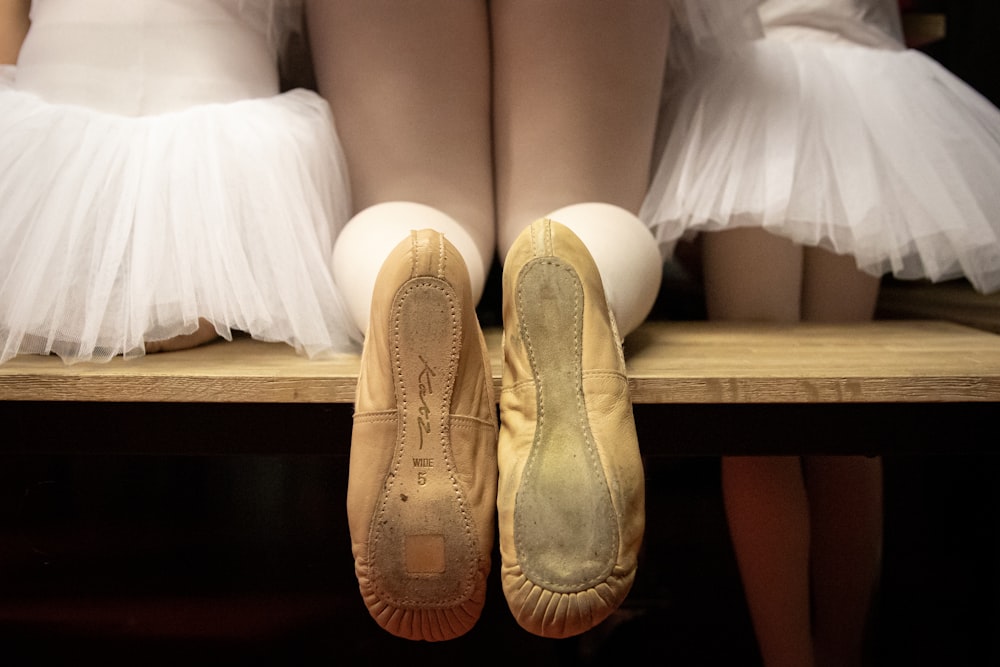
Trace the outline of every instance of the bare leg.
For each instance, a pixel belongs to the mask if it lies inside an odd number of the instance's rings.
[[[827,322],[859,322],[872,320],[879,290],[880,279],[861,272],[857,269],[853,256],[837,255],[819,248],[806,248],[802,289],[802,319],[806,321]]]
[[[364,312],[355,318],[366,323],[367,304],[379,265],[411,227],[428,226],[444,232],[459,249],[473,277],[473,289],[477,299],[486,272],[494,256],[494,232],[490,105],[489,17],[485,2],[468,0],[429,0],[413,3],[384,0],[311,0],[307,5],[307,16],[319,90],[331,105],[350,168],[355,212],[392,202],[414,202],[439,212],[438,216],[421,207],[401,211],[400,206],[369,212],[363,220],[352,221],[338,239],[334,263],[335,278],[347,298],[360,294]]]
[[[882,467],[880,459],[856,456],[807,457],[804,463],[811,510],[813,546],[811,555],[812,568],[814,635],[817,664],[830,667],[861,666],[863,644],[873,594],[880,571],[882,535]],[[803,298],[803,319],[814,321],[866,321],[872,318],[880,280],[856,270],[852,257],[834,255],[819,249],[807,249]]]
[[[813,598],[814,639],[817,664],[826,667],[860,666],[863,661],[863,647],[873,592],[877,584],[881,561],[882,519],[882,468],[880,459],[855,456],[806,457],[804,462],[811,513],[812,533],[811,567]]]
[[[764,663],[769,667],[807,667],[814,664],[809,612],[809,564],[810,542],[808,502],[799,457],[728,457],[723,460],[723,486],[727,516],[746,595]]]
[[[764,663],[770,667],[787,665],[805,667],[814,664],[809,611],[809,509],[800,462],[797,457],[726,457],[722,461],[723,487],[727,517],[736,557]],[[799,320],[803,254],[800,247],[757,228],[741,228],[702,235],[703,267],[709,319],[791,322]]]
[[[193,348],[215,340],[219,337],[213,325],[204,319],[200,319],[198,328],[193,333],[159,341],[145,342],[145,351],[150,354],[164,352],[176,351]]]
[[[860,664],[864,629],[879,562],[881,538],[881,461],[862,457],[808,457],[800,464],[798,459],[763,458],[724,459],[723,482],[730,529],[761,651],[767,666],[812,664],[846,666]],[[784,321],[864,321],[872,317],[879,280],[858,273],[851,257],[838,257],[819,249],[801,249],[760,229],[750,228],[703,235],[705,282],[710,317],[714,319]]]
[[[16,64],[20,48],[28,29],[30,23],[29,18],[30,0],[0,0],[0,64]]]
[[[802,249],[788,241],[758,228],[739,228],[701,235],[703,254],[703,269],[708,317],[714,320],[736,320],[794,322],[800,320],[800,300],[803,257]]]

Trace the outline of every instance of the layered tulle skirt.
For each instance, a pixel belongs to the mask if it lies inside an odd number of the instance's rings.
[[[858,266],[870,274],[939,280],[965,276],[982,292],[1000,288],[1000,114],[994,106],[938,64],[917,51],[876,49],[820,42],[756,40],[733,54],[703,59],[685,80],[667,90],[664,114],[666,141],[641,215],[668,254],[677,240],[700,232],[755,225],[797,242],[855,256]]]
[[[52,104],[13,88],[14,67],[0,69],[0,363],[19,353],[54,353],[71,362],[143,354],[145,342],[193,332],[203,318],[225,339],[240,330],[262,340],[286,342],[309,357],[354,349],[360,334],[346,315],[329,267],[333,239],[350,214],[346,167],[327,104],[316,94],[302,89],[267,98],[197,106],[182,111],[135,118],[102,113],[78,106]]]

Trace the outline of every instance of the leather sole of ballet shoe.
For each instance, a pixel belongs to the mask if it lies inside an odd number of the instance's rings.
[[[612,575],[619,547],[618,523],[608,484],[590,427],[584,401],[582,357],[584,289],[574,268],[555,257],[532,259],[520,272],[516,297],[523,341],[527,349],[537,393],[538,415],[533,444],[521,478],[514,509],[514,536],[519,562],[527,580],[553,593],[577,593],[595,587]]]
[[[373,516],[369,545],[369,567],[380,609],[371,611],[390,632],[412,639],[443,640],[463,634],[477,621],[484,593],[477,582],[478,550],[469,509],[458,484],[451,451],[449,410],[462,340],[461,307],[451,286],[445,281],[429,277],[413,278],[399,288],[392,306],[391,335],[394,381],[400,423],[393,460],[383,493]]]

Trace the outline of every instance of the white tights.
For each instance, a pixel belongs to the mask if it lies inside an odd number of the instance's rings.
[[[343,229],[336,242],[333,255],[334,278],[346,301],[350,314],[361,331],[365,332],[368,326],[371,297],[378,272],[390,251],[409,235],[410,230],[429,228],[441,232],[459,250],[469,270],[473,299],[478,300],[482,294],[491,257],[484,257],[466,228],[442,211],[427,205],[411,202],[386,202],[371,206],[355,215]]]
[[[471,235],[462,225],[440,210],[415,202],[385,202],[367,208],[356,215],[341,232],[334,250],[334,276],[345,297],[351,316],[361,331],[366,331],[371,297],[377,273],[387,255],[412,229],[431,228],[443,233],[462,255],[469,270],[473,296],[477,300],[481,296],[492,257],[483,256]],[[651,310],[660,286],[662,262],[657,245],[648,229],[636,216],[617,206],[599,203],[582,203],[561,208],[545,216],[566,225],[581,239],[591,252],[603,280],[610,307],[614,312],[622,337],[638,327]]]
[[[469,267],[474,291],[478,294],[495,252],[502,258],[517,235],[537,218],[549,215],[574,230],[593,253],[622,333],[632,330],[648,314],[658,289],[662,263],[652,236],[635,216],[647,189],[670,30],[668,3],[633,0],[611,3],[601,0],[423,0],[418,4],[386,0],[309,0],[307,17],[319,89],[331,104],[350,167],[354,202],[359,212],[338,239],[334,260],[336,281],[351,302],[351,311],[363,331],[374,277],[386,253],[415,225],[440,229],[460,249]]]

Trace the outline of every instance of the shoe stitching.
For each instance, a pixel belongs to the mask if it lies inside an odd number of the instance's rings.
[[[535,388],[535,383],[533,380],[527,379],[526,380],[522,380],[515,383],[511,383],[506,386],[501,386],[501,393],[504,394],[514,393],[526,388]]]
[[[438,244],[438,265],[437,278],[444,279],[446,264],[446,259],[444,239],[443,235],[438,234],[439,243]]]
[[[369,572],[368,581],[376,597],[386,606],[398,608],[403,605],[414,607],[411,611],[448,608],[455,606],[456,602],[464,603],[471,600],[476,589],[479,567],[478,540],[471,525],[471,520],[464,494],[458,484],[457,473],[450,455],[450,437],[449,447],[443,454],[453,490],[458,500],[464,531],[472,543],[469,552],[475,562],[468,585],[457,595],[432,605],[427,605],[409,598],[399,599],[386,594],[376,582],[374,576]],[[461,341],[456,330],[457,321],[455,304],[449,293],[438,285],[419,283],[407,287],[400,300],[417,287],[432,287],[441,291],[448,301],[451,321],[452,340],[450,357],[452,362],[453,376],[457,378],[459,354],[455,351],[460,348]],[[387,488],[379,500],[379,510],[371,526],[366,562],[371,564],[381,533],[374,528],[383,523],[390,492]],[[401,351],[397,342],[399,338],[399,317],[393,317],[393,346],[394,374],[398,379],[401,366]],[[390,475],[395,478],[403,459],[401,447],[395,457]],[[400,382],[403,411],[405,415],[407,402],[405,384]],[[399,420],[401,440],[406,440],[406,419]],[[446,428],[442,422],[442,436]],[[448,392],[454,391],[453,382]],[[451,397],[450,392],[447,400],[450,405]]]
[[[619,379],[627,382],[629,379],[627,374],[614,370],[583,370],[583,378],[600,378],[605,377],[611,379]],[[507,394],[516,393],[522,390],[535,388],[535,381],[530,380],[522,380],[515,383],[511,383],[501,388],[501,394]]]
[[[491,421],[467,415],[456,415],[452,414],[450,418],[453,430],[460,429],[477,430],[484,426],[494,428],[494,425]]]
[[[601,464],[600,457],[592,435],[586,409],[586,403],[581,385],[577,401],[578,412],[584,420],[583,429],[588,445],[587,450],[593,470],[604,479],[606,484],[610,484]],[[528,354],[530,367],[535,369],[535,353],[531,338],[526,335],[524,318],[522,309],[523,281],[518,280],[516,305],[518,313],[520,335]],[[576,357],[582,361],[582,308],[580,304],[580,294],[575,294],[573,308],[573,331],[581,331],[579,336],[573,336]],[[544,392],[541,387],[541,381],[533,380],[518,384],[531,384],[536,386],[537,415],[535,434],[545,418]],[[614,562],[608,576],[602,579],[593,581],[587,588],[569,593],[550,591],[553,595],[573,595],[582,593],[610,580],[618,562]],[[561,269],[579,278],[576,270],[555,259],[550,260],[541,258],[532,263],[551,266]],[[535,450],[533,445],[521,474],[522,478],[527,475],[534,466]],[[537,582],[529,579],[524,575],[526,581],[534,585],[557,586],[557,582],[541,580]],[[521,554],[523,549],[515,542],[516,553]],[[617,525],[618,519],[612,509],[612,517]],[[523,566],[518,568],[523,572]],[[581,367],[581,373],[585,372]]]
[[[373,412],[355,413],[354,418],[354,423],[385,423],[394,422],[397,418],[397,414],[396,410],[391,410],[389,411],[381,411]]]
[[[416,258],[419,256],[418,239],[417,233],[415,230],[411,230],[410,235],[411,246],[410,253],[411,260],[410,265],[410,279],[416,278],[418,270]]]
[[[601,378],[622,379],[626,380],[628,379],[626,374],[615,370],[592,370],[588,371],[586,369],[583,373],[583,378]]]

